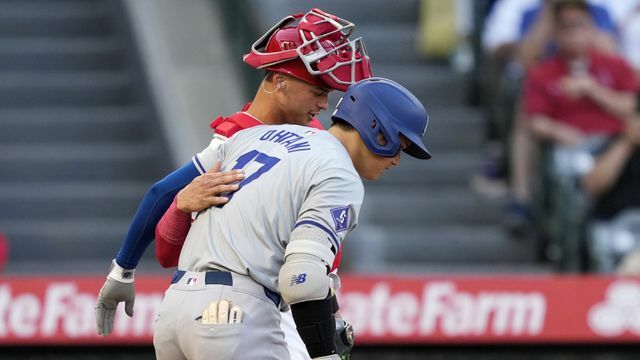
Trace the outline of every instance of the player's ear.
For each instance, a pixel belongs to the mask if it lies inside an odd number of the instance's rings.
[[[283,74],[279,73],[275,73],[273,77],[274,86],[275,90],[278,90],[284,88],[286,85],[285,81],[285,77]]]

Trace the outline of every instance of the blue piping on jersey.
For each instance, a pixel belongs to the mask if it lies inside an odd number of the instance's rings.
[[[333,252],[337,252],[340,247],[337,239],[333,232],[329,229],[321,224],[312,220],[304,220],[299,222],[293,227],[296,228],[301,225],[312,225],[319,228],[329,234],[335,246],[335,251]]]
[[[196,164],[197,165],[199,169],[201,174],[207,173],[206,172],[206,171],[198,158],[196,154],[193,158],[195,160]]]
[[[116,258],[116,262],[122,267],[126,269],[132,269],[137,266],[145,250],[154,239],[156,226],[171,204],[176,194],[196,177],[201,175],[193,162],[189,163],[178,169],[153,185],[148,191],[142,200],[136,213],[133,218],[124,241],[120,249]]]

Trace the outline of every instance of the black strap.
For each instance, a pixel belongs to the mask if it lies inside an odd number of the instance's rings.
[[[335,314],[340,309],[339,305],[337,301],[337,297],[336,296],[332,296],[334,297],[331,297],[332,301],[332,314]]]
[[[306,347],[309,354],[312,358],[336,354],[336,346],[334,341],[335,333],[335,319],[333,314],[334,302],[335,296],[327,299],[303,302],[291,305],[291,308],[298,332]]]

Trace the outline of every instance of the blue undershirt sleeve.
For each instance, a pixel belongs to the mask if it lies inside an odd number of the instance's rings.
[[[136,213],[133,218],[125,238],[117,255],[116,260],[117,264],[126,269],[134,269],[138,264],[144,252],[149,245],[155,238],[155,228],[159,221],[171,204],[176,194],[196,177],[201,175],[192,161],[178,169],[153,185],[148,191],[142,200]]]

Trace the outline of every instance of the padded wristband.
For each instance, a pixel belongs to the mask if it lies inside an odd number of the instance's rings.
[[[114,258],[112,262],[111,269],[108,275],[108,277],[120,282],[125,283],[134,283],[134,275],[135,269],[125,269],[118,265]]]
[[[303,302],[291,305],[291,308],[298,332],[305,345],[310,356],[312,358],[336,354],[336,346],[334,341],[336,328],[335,319],[333,313],[334,306],[333,303],[335,296],[327,299]]]
[[[335,314],[340,309],[339,305],[337,301],[337,297],[335,296],[333,296],[329,299],[332,299],[331,303],[332,309],[332,314]]]

